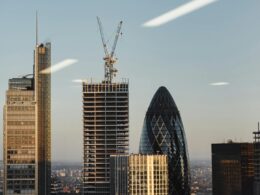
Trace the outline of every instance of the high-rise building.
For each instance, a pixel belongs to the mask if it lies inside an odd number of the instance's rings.
[[[188,150],[185,133],[183,125],[179,111],[171,95],[168,90],[164,87],[160,87],[155,94],[146,113],[140,143],[139,152],[142,154],[164,154],[168,156],[169,170],[168,169],[169,177],[169,195],[190,195],[190,172]]]
[[[168,175],[168,164],[167,155],[148,155],[133,154],[129,155],[111,155],[111,164],[110,162],[111,170],[111,195],[168,195],[169,186]]]
[[[111,155],[110,158],[110,195],[128,195],[128,173],[129,159],[129,155]]]
[[[103,59],[105,60],[104,71],[105,69],[105,77],[103,81],[95,83],[91,81],[90,82],[86,81],[83,82],[83,117],[84,155],[83,180],[83,193],[90,195],[106,195],[110,194],[110,155],[117,154],[128,154],[129,148],[129,105],[128,84],[128,80],[123,80],[120,82],[115,82],[113,79],[117,71],[114,67],[114,65],[117,60],[114,56],[117,41],[121,31],[122,21],[119,23],[115,39],[111,53],[109,53],[104,38],[100,19],[97,17],[100,28],[100,31],[103,43],[104,50],[106,55]]]
[[[254,151],[254,147],[252,143],[234,143],[230,141],[229,143],[219,144],[212,144],[212,177],[213,191],[213,195],[246,195],[253,194],[254,167],[253,160]]]
[[[130,155],[129,158],[129,187],[128,185],[129,191],[129,195],[168,195],[169,186],[168,185],[169,181],[168,180],[168,164],[166,155]]]
[[[4,107],[4,195],[11,195],[20,194],[27,195],[50,195],[51,177],[51,142],[50,138],[51,134],[51,77],[50,73],[46,74],[43,74],[43,70],[51,67],[51,46],[49,42],[45,44],[36,44],[34,56],[34,74],[25,76],[21,78],[14,78],[9,80],[9,88],[6,93],[6,103]]]
[[[37,129],[37,156],[38,170],[37,168],[38,176],[38,195],[50,195],[51,179],[51,73],[43,74],[42,71],[48,69],[51,65],[51,43],[47,43],[45,44],[37,44],[35,51],[34,78],[34,88],[36,105]]]
[[[84,82],[83,85],[83,111],[84,133],[84,193],[90,195],[99,194],[101,195],[110,194],[110,164],[109,166],[110,155],[117,154],[128,154],[129,146],[129,128],[128,109],[128,81],[125,81],[117,83],[112,83],[104,81],[100,83]]]
[[[36,107],[32,82],[32,78],[15,78],[9,80],[9,88],[6,93],[6,103],[4,107],[4,194],[7,195],[23,194],[30,195],[36,195],[37,191],[36,187],[37,181],[37,163],[36,156],[37,152],[36,139],[36,113],[35,115]]]
[[[62,189],[62,184],[58,177],[54,176],[52,176],[51,179],[51,190],[50,195],[61,195],[63,188]]]
[[[254,137],[254,195],[256,195],[260,194],[260,131],[259,122],[258,124],[258,130],[254,132],[253,131]]]

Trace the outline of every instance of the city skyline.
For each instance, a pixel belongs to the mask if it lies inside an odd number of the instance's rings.
[[[258,86],[259,82],[257,73],[260,61],[257,55],[260,50],[260,43],[257,39],[260,29],[251,20],[260,17],[256,10],[260,2],[254,1],[250,4],[243,2],[234,3],[221,1],[156,29],[146,29],[141,27],[142,22],[177,6],[176,2],[159,3],[154,1],[150,2],[153,6],[147,6],[148,1],[140,2],[140,7],[136,8],[134,3],[117,3],[110,5],[112,10],[118,12],[113,16],[97,3],[64,3],[64,7],[60,8],[58,3],[52,3],[52,8],[46,3],[32,3],[27,8],[22,8],[23,4],[19,2],[14,5],[6,2],[0,2],[0,22],[3,26],[1,40],[4,46],[0,49],[2,60],[0,84],[1,95],[0,99],[2,106],[4,102],[4,95],[7,88],[7,80],[18,75],[31,73],[32,57],[32,50],[35,40],[34,22],[35,10],[40,12],[40,25],[39,29],[41,40],[50,39],[55,42],[53,50],[53,64],[67,58],[79,59],[79,63],[53,75],[52,103],[53,135],[53,161],[82,161],[83,157],[82,153],[81,86],[71,80],[95,77],[95,81],[101,80],[103,73],[103,53],[95,17],[99,15],[103,20],[107,35],[112,34],[116,23],[121,18],[124,22],[123,35],[118,45],[117,55],[119,59],[119,73],[117,78],[130,78],[130,152],[138,152],[138,140],[134,137],[140,137],[145,114],[152,96],[159,86],[165,85],[173,95],[178,103],[185,128],[191,159],[197,158],[210,158],[210,142],[221,142],[228,138],[253,142],[250,132],[255,128],[260,110]],[[208,84],[216,82],[230,82],[228,86],[212,86]],[[203,138],[195,135],[204,134]],[[93,10],[89,9],[93,5]],[[44,13],[48,11],[48,16]],[[217,15],[221,12],[222,16]],[[137,14],[133,14],[134,10]]]

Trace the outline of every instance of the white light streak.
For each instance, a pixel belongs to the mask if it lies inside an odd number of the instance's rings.
[[[231,84],[228,82],[214,82],[216,83],[211,83],[208,85],[215,86],[223,86]]]
[[[179,7],[157,17],[151,20],[150,20],[143,24],[144,27],[157,27],[171,21],[172,20],[174,20],[180,17],[190,13],[201,8],[217,1],[219,0],[192,0],[192,1]]]
[[[77,83],[81,83],[85,81],[86,80],[79,79],[76,79],[72,80],[72,82]]]
[[[67,59],[65,60],[64,60],[54,65],[52,65],[52,66],[41,71],[41,74],[49,74],[54,73],[63,69],[78,62],[78,60],[76,59]]]

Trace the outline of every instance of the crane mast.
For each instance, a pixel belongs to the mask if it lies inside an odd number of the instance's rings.
[[[101,21],[99,17],[97,17],[98,24],[102,42],[104,50],[105,56],[103,59],[105,62],[104,66],[105,72],[105,81],[111,83],[114,77],[116,76],[117,70],[118,69],[114,68],[114,64],[117,62],[117,58],[114,57],[115,51],[120,33],[121,33],[122,24],[123,22],[121,21],[119,22],[116,33],[114,41],[111,52],[109,54],[109,52],[104,35],[103,29]]]

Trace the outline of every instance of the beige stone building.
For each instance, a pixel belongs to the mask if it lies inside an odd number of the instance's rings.
[[[166,155],[150,155],[133,154],[129,155],[112,155],[110,160],[111,162],[111,194],[130,195],[168,195],[168,164]]]
[[[37,149],[36,142],[36,119],[35,115],[36,107],[34,99],[34,92],[31,88],[29,89],[23,88],[17,89],[12,86],[10,87],[6,94],[6,104],[4,107],[4,178],[4,194],[9,195],[22,194],[35,195],[37,191],[35,187],[37,180],[37,176],[36,171],[37,167],[36,160]],[[16,83],[17,82],[29,81],[32,79],[27,79],[15,79]],[[15,80],[11,79],[9,83],[13,81]]]
[[[44,74],[41,72],[51,67],[51,46],[49,42],[45,44],[37,44],[35,49],[34,62],[34,74],[28,75],[18,78],[9,79],[9,87],[6,93],[6,102],[4,106],[4,190],[4,194],[7,195],[50,195],[51,175],[51,90],[51,77],[50,73]]]

